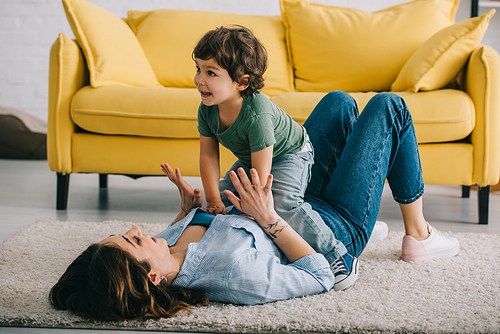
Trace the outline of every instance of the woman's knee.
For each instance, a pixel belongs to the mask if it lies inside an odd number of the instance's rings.
[[[380,106],[379,108],[386,106],[386,109],[393,109],[399,111],[406,112],[408,108],[407,107],[405,102],[403,98],[396,94],[392,93],[379,93],[371,98],[368,105],[373,103]]]
[[[332,91],[324,96],[314,109],[304,124],[304,125],[309,132],[309,127],[322,126],[334,123],[342,119],[349,119],[356,118],[359,114],[356,102],[352,96],[342,91]]]
[[[377,115],[377,117],[384,115],[391,119],[399,115],[404,119],[411,121],[411,115],[403,98],[393,93],[379,93],[371,98],[362,113],[368,113],[370,112]]]
[[[350,106],[355,106],[356,104],[355,100],[352,96],[347,93],[343,91],[331,91],[323,97],[320,103],[326,103],[330,105],[338,105],[340,104]]]

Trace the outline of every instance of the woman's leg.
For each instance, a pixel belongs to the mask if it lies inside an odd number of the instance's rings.
[[[305,125],[307,130],[311,133],[311,140],[318,154],[313,169],[313,180],[306,192],[306,199],[321,215],[334,232],[335,236],[342,241],[351,255],[360,256],[370,236],[379,210],[385,179],[387,179],[395,200],[399,203],[405,225],[406,235],[403,240],[402,255],[404,261],[424,261],[428,259],[450,257],[458,254],[459,244],[456,239],[444,236],[426,222],[422,210],[422,196],[424,187],[417,142],[411,116],[403,99],[393,94],[377,94],[367,105],[357,120],[353,118],[354,100],[346,94],[335,93],[329,96],[331,100],[313,112]],[[340,119],[344,127],[343,132],[330,123]],[[344,105],[345,111],[335,110]],[[338,133],[332,135],[332,130]]]
[[[422,212],[422,198],[420,198],[412,203],[405,204],[399,203],[403,217],[406,235],[403,237],[402,248],[402,259],[405,261],[425,261],[436,258],[447,258],[455,256],[459,251],[459,242],[456,238],[448,237],[442,234],[426,222]]]
[[[421,193],[415,193],[414,198],[412,195],[420,182],[423,185],[417,141],[412,129],[413,135],[409,136],[402,136],[398,151],[387,177],[388,182],[391,188],[394,199],[398,202],[402,213],[406,234],[403,239],[402,248],[402,259],[405,261],[424,261],[435,258],[445,258],[455,256],[459,250],[459,243],[457,239],[444,236],[426,222],[423,213]]]
[[[372,98],[359,117],[355,117],[357,110],[354,100],[350,96],[336,92],[323,105],[318,107],[305,124],[315,148],[316,158],[311,182],[306,192],[306,200],[318,211],[333,230],[337,238],[342,241],[351,255],[360,256],[370,236],[378,214],[385,181],[399,177],[403,174],[404,182],[395,181],[391,186],[398,202],[412,203],[423,194],[423,184],[417,144],[411,116],[403,100],[394,94],[379,94]],[[393,164],[406,167],[405,171],[392,172]],[[339,119],[343,119],[340,131],[332,122]],[[347,115],[339,118],[338,113]]]
[[[306,197],[320,197],[329,183],[331,178],[338,164],[346,143],[346,141],[359,114],[355,100],[345,92],[339,91],[334,91],[326,95],[317,105],[304,124],[314,148],[314,162],[311,173],[311,179],[306,190]]]
[[[404,226],[405,230],[405,234],[413,236],[416,240],[423,240],[427,238],[429,234],[428,231],[427,223],[423,215],[422,198],[420,198],[413,203],[403,204],[399,204],[400,209],[403,217]]]

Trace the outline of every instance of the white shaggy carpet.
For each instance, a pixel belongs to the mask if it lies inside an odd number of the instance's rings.
[[[500,235],[466,233],[453,235],[460,239],[461,247],[459,255],[451,259],[429,261],[425,263],[406,263],[400,260],[400,248],[402,233],[390,232],[388,238],[375,244],[370,244],[360,258],[360,277],[354,287],[343,292],[330,291],[324,294],[250,307],[212,303],[207,307],[195,307],[192,313],[185,312],[173,318],[160,320],[115,322],[107,323],[89,321],[66,312],[53,310],[48,301],[48,292],[70,262],[92,242],[97,242],[111,234],[123,233],[132,227],[133,223],[115,221],[98,223],[76,222],[45,222],[39,221],[24,229],[0,245],[0,326],[21,326],[40,327],[213,332],[274,333],[278,332],[317,333],[333,332],[372,333],[396,332],[401,333],[500,333]],[[165,228],[167,224],[140,224],[145,234],[153,234]]]

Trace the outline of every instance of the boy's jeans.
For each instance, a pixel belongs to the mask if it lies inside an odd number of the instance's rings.
[[[303,149],[299,153],[285,155],[273,163],[270,173],[273,175],[273,183],[272,187],[273,197],[275,204],[275,209],[280,216],[286,221],[290,211],[299,206],[304,202],[304,194],[310,179],[311,168],[314,161],[314,155],[312,145],[308,137]],[[232,204],[221,191],[227,189],[237,194],[229,177],[229,171],[235,171],[242,166],[251,180],[250,171],[251,166],[238,159],[224,176],[219,185],[223,202],[226,207]]]

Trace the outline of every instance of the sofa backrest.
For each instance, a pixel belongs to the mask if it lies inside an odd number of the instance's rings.
[[[293,65],[295,77],[295,88],[299,91],[319,91],[326,92],[334,90],[341,90],[353,92],[362,91],[388,91],[404,64],[417,49],[430,37],[440,30],[454,23],[455,16],[460,0],[416,0],[371,13],[356,9],[330,6],[299,0],[281,0],[281,9],[286,31],[287,44]]]
[[[413,91],[441,89],[456,76],[465,64],[472,51],[480,42],[494,11],[453,25],[459,0],[416,0],[371,13],[355,9],[323,5],[301,0],[281,0],[281,16],[242,15],[201,11],[162,9],[148,12],[130,11],[126,19],[121,20],[107,11],[84,0],[62,0],[68,19],[87,61],[92,87],[115,85],[154,87],[194,88],[195,65],[191,55],[195,45],[206,32],[219,26],[237,24],[249,27],[267,48],[269,61],[263,93],[274,96],[293,91],[324,92],[339,90],[350,92],[381,91]]]
[[[285,30],[280,16],[262,16],[242,15],[201,11],[162,9],[148,12],[128,11],[128,23],[136,35],[158,79],[162,85],[169,87],[195,87],[193,80],[196,71],[195,64],[192,58],[192,52],[197,42],[206,32],[220,26],[235,24],[243,25],[251,30],[261,42],[267,50],[269,64],[265,76],[265,86],[262,92],[271,96],[293,91],[293,79],[291,65],[287,58],[287,52],[285,42]]]

